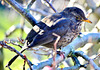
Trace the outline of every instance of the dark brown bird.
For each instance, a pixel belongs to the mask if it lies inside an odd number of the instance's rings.
[[[57,47],[65,46],[69,44],[71,42],[72,42],[73,39],[76,38],[81,30],[81,25],[82,23],[80,22],[85,21],[90,23],[92,22],[88,20],[85,16],[82,10],[76,7],[71,7],[64,9],[62,12],[53,14],[53,15],[48,16],[42,19],[38,24],[39,25],[34,26],[33,28],[29,33],[26,38],[26,39],[28,42],[28,47],[30,47],[28,48],[37,46],[41,45],[45,46],[49,48],[53,48],[52,47],[57,37],[52,34],[52,33],[56,33],[57,35],[61,36],[61,37],[57,45]]]
[[[67,7],[69,8],[65,8],[62,12],[53,14],[53,15],[48,16],[42,19],[38,24],[33,27],[33,28],[29,33],[26,38],[27,46],[22,48],[21,53],[26,49],[28,48],[35,47],[40,45],[45,46],[49,48],[52,48],[54,45],[55,40],[56,42],[57,37],[52,34],[54,33],[60,36],[61,37],[58,42],[57,44],[57,48],[61,47],[62,45],[63,47],[69,44],[74,39],[78,36],[80,31],[81,31],[81,24],[82,24],[81,22],[83,21],[91,23],[91,21],[86,18],[83,11],[80,9],[76,7]],[[9,61],[11,62],[9,63],[8,64],[9,67],[10,65],[18,56],[19,55],[16,55],[13,60]]]

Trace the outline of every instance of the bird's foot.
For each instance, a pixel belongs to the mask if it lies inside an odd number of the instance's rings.
[[[61,56],[63,56],[63,58],[65,58],[64,53],[65,55],[65,52],[59,51],[57,51],[57,54]]]

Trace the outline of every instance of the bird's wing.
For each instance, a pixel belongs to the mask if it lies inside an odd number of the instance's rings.
[[[53,21],[55,21],[60,18],[61,18],[61,14],[56,13],[52,15],[50,15],[42,19],[38,24],[34,26],[28,34],[25,40],[27,40],[29,44],[33,41],[34,37],[39,33],[39,29],[43,29],[47,26],[49,26],[53,24],[52,20]]]
[[[62,14],[58,13],[54,13],[56,14],[50,15],[42,19],[41,22],[45,23],[46,26],[51,27],[55,21],[56,21],[61,18],[62,18]]]
[[[55,37],[56,38],[52,33],[55,33],[61,36],[65,34],[66,33],[71,22],[70,19],[64,18],[62,18],[60,19],[53,23],[55,24],[50,27],[46,26],[43,30],[44,31],[42,31],[35,36],[33,41],[32,42],[29,47],[32,47],[46,44],[51,42],[54,41]]]
[[[32,29],[31,30],[28,34],[25,40],[27,40],[28,44],[30,44],[31,43],[33,39],[38,33],[36,32]]]

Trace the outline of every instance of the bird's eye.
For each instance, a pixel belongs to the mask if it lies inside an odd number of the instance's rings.
[[[80,20],[80,17],[77,17],[76,15],[76,19],[79,20]]]

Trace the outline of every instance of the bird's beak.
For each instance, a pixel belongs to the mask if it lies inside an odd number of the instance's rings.
[[[87,19],[83,20],[82,21],[90,23],[93,23],[91,21],[86,18]]]

